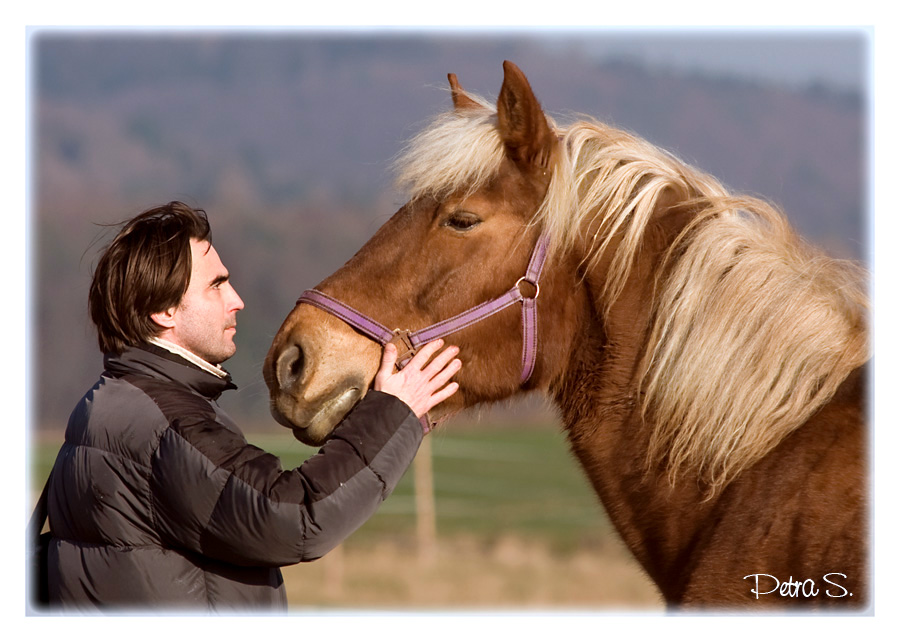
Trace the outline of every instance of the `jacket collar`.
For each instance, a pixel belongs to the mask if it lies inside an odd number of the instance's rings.
[[[203,370],[211,373],[220,378],[225,378],[229,376],[227,372],[218,365],[214,365],[208,362],[186,349],[176,344],[169,341],[154,337],[149,339],[149,343],[165,349],[179,356]]]
[[[128,347],[121,354],[107,353],[104,357],[104,367],[111,376],[119,377],[131,374],[141,375],[176,382],[209,399],[217,399],[224,391],[237,388],[228,373],[223,370],[224,376],[219,376],[158,345],[146,344],[137,347]]]

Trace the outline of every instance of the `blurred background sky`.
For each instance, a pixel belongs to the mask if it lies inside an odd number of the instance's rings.
[[[818,82],[833,88],[863,91],[869,78],[869,43],[859,30],[823,29],[802,30],[780,29],[745,29],[732,27],[723,29],[663,30],[653,33],[637,29],[613,30],[584,45],[585,51],[597,60],[629,58],[650,68],[665,69],[690,74],[706,74],[780,83],[796,87],[808,86]]]

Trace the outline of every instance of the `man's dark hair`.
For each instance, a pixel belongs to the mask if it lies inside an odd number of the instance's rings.
[[[178,305],[189,285],[192,266],[190,240],[211,241],[211,233],[206,214],[202,209],[194,209],[176,200],[165,205],[147,210],[125,223],[114,239],[104,251],[94,271],[89,294],[89,314],[97,330],[100,349],[105,353],[121,353],[126,347],[139,345],[158,335],[161,328],[149,316]]]

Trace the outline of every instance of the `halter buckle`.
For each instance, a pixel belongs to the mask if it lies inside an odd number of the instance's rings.
[[[398,371],[402,369],[411,358],[416,355],[417,349],[410,338],[411,330],[401,330],[397,327],[393,332],[393,336],[389,342],[395,345],[397,349],[398,355],[395,362],[395,367]]]

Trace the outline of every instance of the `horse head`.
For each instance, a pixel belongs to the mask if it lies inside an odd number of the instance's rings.
[[[361,312],[386,327],[415,330],[449,318],[504,293],[523,276],[541,232],[535,218],[550,184],[560,143],[522,71],[507,61],[496,111],[465,93],[453,74],[448,75],[455,107],[413,141],[401,164],[400,179],[413,192],[411,197],[343,267],[314,289]],[[383,347],[332,314],[299,302],[287,317],[273,341],[264,366],[264,376],[270,391],[272,415],[306,444],[320,445],[344,416],[367,393],[376,373]],[[480,322],[451,334],[446,341],[459,346],[464,367],[457,379],[461,391],[431,411],[432,419],[440,420],[465,407],[509,397],[525,389],[546,388],[560,374],[574,334],[572,312],[578,298],[572,296],[573,280],[563,275],[574,270],[551,257],[539,286],[537,336],[538,351],[532,375],[523,383],[521,357],[524,331],[518,306],[512,306]]]

